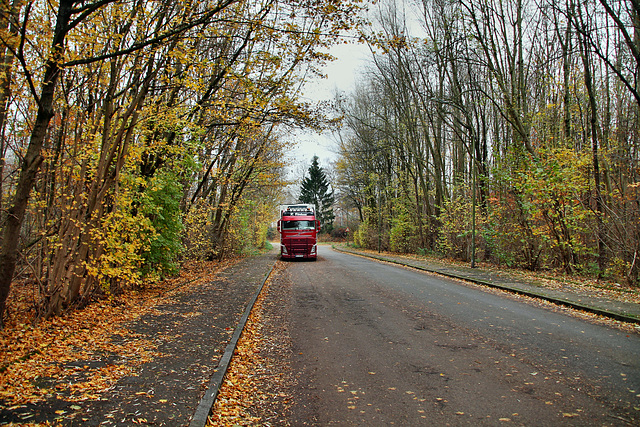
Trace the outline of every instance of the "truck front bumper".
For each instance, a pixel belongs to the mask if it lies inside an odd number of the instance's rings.
[[[302,259],[307,258],[317,258],[317,244],[313,244],[310,248],[305,246],[305,247],[296,246],[287,248],[286,244],[281,244],[281,257],[285,259],[294,259],[298,258]]]

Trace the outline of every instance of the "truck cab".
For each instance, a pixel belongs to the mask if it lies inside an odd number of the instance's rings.
[[[286,205],[281,207],[280,212],[280,217],[277,228],[281,236],[281,257],[284,259],[317,259],[317,234],[320,230],[320,223],[316,218],[314,205],[304,204],[297,205]]]

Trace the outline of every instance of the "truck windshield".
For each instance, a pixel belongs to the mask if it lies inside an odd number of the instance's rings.
[[[315,221],[309,220],[291,220],[289,221],[283,221],[282,230],[315,230]]]

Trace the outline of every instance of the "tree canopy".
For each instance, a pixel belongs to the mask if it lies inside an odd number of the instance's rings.
[[[549,269],[609,278],[638,287],[640,274],[640,110],[637,96],[640,9],[637,2],[610,0],[587,1],[561,0],[526,1],[472,0],[446,2],[423,0],[409,13],[390,2],[380,4],[375,26],[366,37],[374,53],[370,69],[350,95],[336,99],[345,122],[340,134],[341,154],[337,164],[339,196],[344,204],[358,210],[362,222],[354,236],[357,245],[406,252],[434,253],[467,261],[479,260],[533,270]]]
[[[97,298],[173,273],[182,257],[213,259],[264,242],[268,223],[275,208],[275,193],[281,185],[282,151],[287,143],[282,137],[284,127],[323,127],[325,119],[319,108],[302,99],[300,88],[306,77],[320,73],[320,67],[331,58],[325,53],[344,31],[358,25],[360,2],[265,0],[156,1],[136,0],[130,2],[62,0],[57,1],[3,2],[0,8],[0,195],[2,238],[0,245],[0,327],[13,280],[33,283],[35,316],[46,317]]]

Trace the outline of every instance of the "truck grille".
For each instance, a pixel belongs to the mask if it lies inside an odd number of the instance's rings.
[[[291,239],[290,241],[290,245],[288,246],[292,255],[304,255],[308,254],[308,248],[307,239]]]

